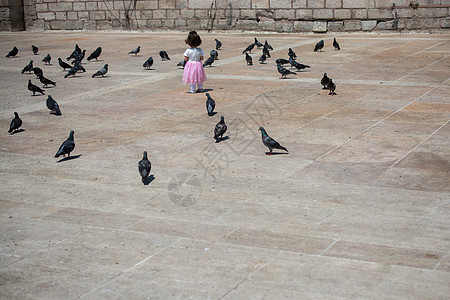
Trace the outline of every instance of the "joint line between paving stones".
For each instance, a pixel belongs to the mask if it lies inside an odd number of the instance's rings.
[[[442,60],[446,59],[448,56],[447,54],[439,59],[425,66],[407,74],[395,80],[394,82],[400,81],[402,79],[410,75],[418,72],[441,61]]]
[[[448,255],[446,253],[445,256],[444,254],[433,269],[433,271],[435,271],[441,263],[443,259]]]
[[[130,271],[136,267],[150,259],[156,255],[164,251],[170,247],[175,243],[183,239],[184,238],[180,238],[175,241],[174,241],[167,246],[157,251],[156,252],[137,263],[133,266],[122,272],[112,277],[99,285],[88,292],[78,297],[79,299],[87,296],[99,289],[102,285],[103,286],[109,282],[122,275]]]
[[[324,250],[318,255],[321,256],[327,251],[334,245],[342,239],[337,239],[335,240]]]

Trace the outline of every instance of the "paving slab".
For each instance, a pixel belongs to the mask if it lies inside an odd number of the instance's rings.
[[[190,94],[181,80],[183,69],[175,65],[184,58],[186,32],[54,32],[0,33],[0,53],[7,53],[14,45],[19,48],[18,58],[0,58],[0,128],[0,175],[0,299],[357,299],[447,299],[450,292],[450,153],[450,34],[278,34],[272,33],[200,32],[206,56],[215,47],[215,37],[224,45],[212,67],[205,68],[208,79],[203,88],[216,100],[216,116],[206,115],[205,92]],[[66,79],[56,59],[68,57],[76,44],[89,53],[100,45],[103,51],[98,61],[83,62],[87,72]],[[32,96],[27,89],[28,78],[40,85],[34,74],[19,74],[30,59],[58,86],[45,89],[46,95]],[[274,60],[287,57],[289,47],[295,51],[299,61],[311,67],[281,80]],[[252,50],[253,66],[247,66],[242,51],[256,38],[269,41],[274,49],[264,65],[257,62],[262,49]],[[289,150],[289,154],[265,155],[267,148],[261,143],[260,126]],[[70,160],[52,157],[71,130],[75,130],[75,149]],[[153,164],[150,184],[144,186],[136,168],[144,150]],[[229,128],[225,139],[215,144],[212,130],[222,114]],[[6,132],[15,111],[23,118],[23,131],[10,135]],[[60,104],[62,116],[51,115],[44,104],[49,94]],[[324,72],[338,85],[333,97],[319,83]],[[90,76],[108,62],[110,71],[103,79]],[[326,40],[323,52],[312,52],[320,38]],[[141,65],[152,55],[155,63],[148,71]],[[166,50],[172,60],[162,62],[158,51]],[[40,61],[48,52],[53,57],[51,66]],[[335,36],[343,49],[336,52],[331,44]],[[139,45],[143,50],[136,56],[127,53]],[[31,44],[39,46],[39,56],[31,53]]]

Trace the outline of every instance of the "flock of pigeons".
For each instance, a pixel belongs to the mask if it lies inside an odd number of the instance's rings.
[[[72,60],[71,64],[66,63],[60,58],[58,58],[59,65],[64,71],[68,68],[68,72],[64,77],[74,76],[80,72],[86,72],[82,64],[86,51],[75,45],[75,49],[66,60],[68,61]],[[288,75],[297,73],[291,71],[282,66],[289,64],[293,68],[299,71],[310,67],[310,66],[297,62],[297,56],[293,50],[289,48],[288,55],[289,59],[280,58],[275,61],[277,65],[277,69],[283,80]],[[245,59],[248,66],[253,65],[252,58],[249,54],[255,48],[262,48],[262,54],[258,60],[262,64],[271,57],[270,52],[274,49],[267,41],[263,44],[255,37],[254,42],[244,49]],[[56,86],[55,82],[45,77],[41,68],[33,66],[33,60],[30,60],[29,64],[22,69],[22,74],[27,73],[34,73],[43,85],[44,89],[50,85]],[[148,184],[151,168],[151,163],[148,159],[148,153],[144,151],[142,160],[138,161],[138,169],[144,184]],[[260,127],[262,142],[270,150],[265,154],[272,155],[273,148],[288,152],[288,150],[268,135],[266,130],[262,127]],[[74,131],[71,131],[68,138],[61,145],[54,157],[65,156],[70,157],[70,153],[74,150],[75,146],[74,137]],[[227,126],[224,120],[224,116],[221,116],[219,121],[214,128],[214,138],[217,143],[223,140],[223,136],[227,130]],[[61,111],[57,102],[49,94],[45,103],[51,114],[58,115],[62,115]],[[216,45],[216,49],[210,52],[210,57],[204,61],[203,67],[210,66],[219,56],[217,50],[221,50],[222,44],[218,39],[215,39]],[[22,121],[17,112],[13,112],[15,116],[11,122],[8,132],[11,134],[21,131]],[[329,95],[335,95],[336,84],[324,73],[321,83],[324,89],[328,89],[330,91]],[[206,107],[208,116],[213,116],[216,103],[209,93],[206,93]],[[28,83],[28,89],[34,94],[39,93],[45,96],[45,91],[41,88],[33,84],[30,79]],[[99,47],[88,56],[87,60],[98,59],[102,52],[102,48]],[[92,78],[99,76],[105,76],[108,71],[108,63],[102,68],[92,75]],[[143,64],[143,68],[150,69],[153,64],[153,58],[149,57]],[[17,56],[19,48],[15,47],[5,56],[8,58]],[[322,51],[325,42],[322,40],[315,45],[314,52]],[[170,60],[166,51],[160,51],[159,54],[163,61]],[[42,61],[46,64],[51,65],[51,57],[49,53]],[[139,45],[138,47],[128,53],[137,56],[141,49]],[[334,38],[333,45],[336,50],[341,50],[338,42]],[[32,45],[33,54],[37,55],[39,50],[36,46]],[[176,65],[184,68],[185,61],[184,60]]]

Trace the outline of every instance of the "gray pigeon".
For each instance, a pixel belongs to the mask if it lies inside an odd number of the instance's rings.
[[[140,46],[137,47],[137,48],[129,52],[128,54],[135,54],[135,57],[140,51]]]
[[[72,130],[67,140],[64,141],[59,148],[59,149],[55,155],[55,159],[56,158],[62,155],[65,157],[66,153],[68,157],[70,157],[70,153],[74,150],[75,146],[74,139],[74,131]]]
[[[146,68],[148,70],[150,69],[153,64],[153,62],[154,62],[152,57],[150,57],[144,62],[143,67]]]
[[[297,70],[301,71],[300,70],[307,68],[310,68],[310,66],[299,63],[296,61],[291,57],[289,59],[289,63],[290,63],[293,68],[294,66]]]
[[[206,104],[207,112],[209,116],[213,116],[214,114],[215,102],[212,98],[209,93],[206,93],[207,99]]]
[[[142,178],[142,182],[145,184],[150,174],[151,168],[151,162],[148,160],[147,153],[145,150],[143,153],[143,159],[138,162],[138,166],[139,174],[140,174]]]
[[[211,50],[210,52],[210,56],[213,56],[215,60],[218,60],[218,52],[215,50]]]
[[[58,58],[58,61],[61,68],[62,66],[63,70],[64,72],[65,70],[66,69],[71,69],[72,67],[72,66],[63,61],[61,58]]]
[[[211,66],[214,61],[215,60],[213,56],[211,56],[204,62],[203,67],[210,66]]]
[[[266,39],[264,46],[265,47],[269,50],[273,50],[273,48],[267,41]]]
[[[216,45],[216,50],[220,50],[221,46],[222,48],[222,43],[217,39],[215,39]]]
[[[258,41],[256,37],[254,39],[254,44],[255,44],[257,48],[263,47],[264,45],[260,42]]]
[[[322,51],[322,49],[324,46],[324,40],[319,41],[315,46],[314,51],[314,52],[321,51]]]
[[[46,58],[45,56],[44,59],[41,61],[44,62],[46,64],[50,65],[51,63],[51,58],[50,54],[47,54]]]
[[[17,112],[14,112],[15,117],[13,119],[10,124],[10,130],[9,128],[8,133],[12,134],[13,132],[18,131],[22,124],[22,121],[19,116]]]
[[[26,73],[24,72],[30,73],[32,72],[33,66],[33,60],[30,60],[29,64],[25,66],[22,70],[21,74]]]
[[[330,79],[328,84],[328,88],[330,91],[328,95],[336,95],[335,91],[336,87],[336,86],[333,82],[331,78]]]
[[[102,68],[98,71],[92,75],[92,79],[93,78],[97,76],[101,76],[104,77],[104,76],[108,71],[108,64],[105,64],[103,68]]]
[[[296,75],[296,73],[289,70],[285,68],[278,64],[277,67],[278,72],[281,74],[281,78],[280,79],[286,78],[287,75],[291,74]]]
[[[11,51],[9,51],[9,52],[5,57],[9,58],[10,57],[15,57],[18,53],[18,49],[15,45]]]
[[[254,42],[253,44],[251,44],[245,49],[244,50],[242,53],[244,54],[244,53],[248,52],[252,53],[251,52],[255,46]]]
[[[75,61],[74,67],[76,67],[79,72],[86,72],[85,68],[81,65],[81,62],[77,61]]]
[[[327,77],[327,73],[324,73],[323,78],[321,80],[321,84],[323,85],[323,89],[328,89],[329,80],[331,80]]]
[[[79,70],[79,64],[75,64],[71,69],[69,69],[68,73],[63,77],[66,78],[69,76],[75,76],[75,75]]]
[[[265,62],[267,58],[265,54],[261,54],[263,55],[257,60],[262,64],[264,64],[264,62]]]
[[[41,93],[39,94],[45,95],[44,90],[43,90],[37,86],[31,83],[31,80],[29,80],[28,85],[28,90],[29,90],[33,92],[33,96],[34,96],[36,92]]]
[[[167,52],[163,50],[159,52],[160,56],[163,61],[170,60],[170,58],[167,53]]]
[[[57,102],[53,99],[51,95],[48,95],[48,97],[46,101],[46,104],[47,108],[51,110],[50,114],[58,115],[58,116],[62,115],[61,111]]]
[[[252,57],[247,53],[245,53],[246,55],[245,60],[246,58],[247,65],[253,65],[252,61]]]
[[[177,64],[177,66],[180,66],[184,68],[186,63],[187,62],[183,59],[182,61]]]
[[[272,150],[275,149],[280,149],[285,151],[288,152],[288,150],[284,147],[282,146],[276,141],[269,136],[266,131],[263,127],[260,127],[259,130],[261,131],[262,137],[262,141],[265,146],[268,147],[269,151],[270,152],[266,152],[267,155],[272,155]]]
[[[37,55],[39,50],[38,47],[37,47],[33,45],[30,47],[32,47],[32,51],[34,55]]]
[[[43,74],[40,74],[39,78],[41,83],[44,84],[43,88],[47,88],[49,84],[54,85],[52,86],[56,86],[56,83],[53,81],[49,79],[44,77]]]
[[[227,130],[227,126],[224,121],[224,116],[221,116],[221,118],[220,122],[216,124],[214,131],[214,138],[216,141],[216,143],[223,139],[223,135]]]

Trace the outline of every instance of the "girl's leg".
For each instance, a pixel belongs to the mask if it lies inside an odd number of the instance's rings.
[[[190,85],[190,89],[189,93],[195,93],[196,91],[196,84],[195,83],[191,83]]]
[[[203,90],[203,83],[198,83],[198,90]]]

